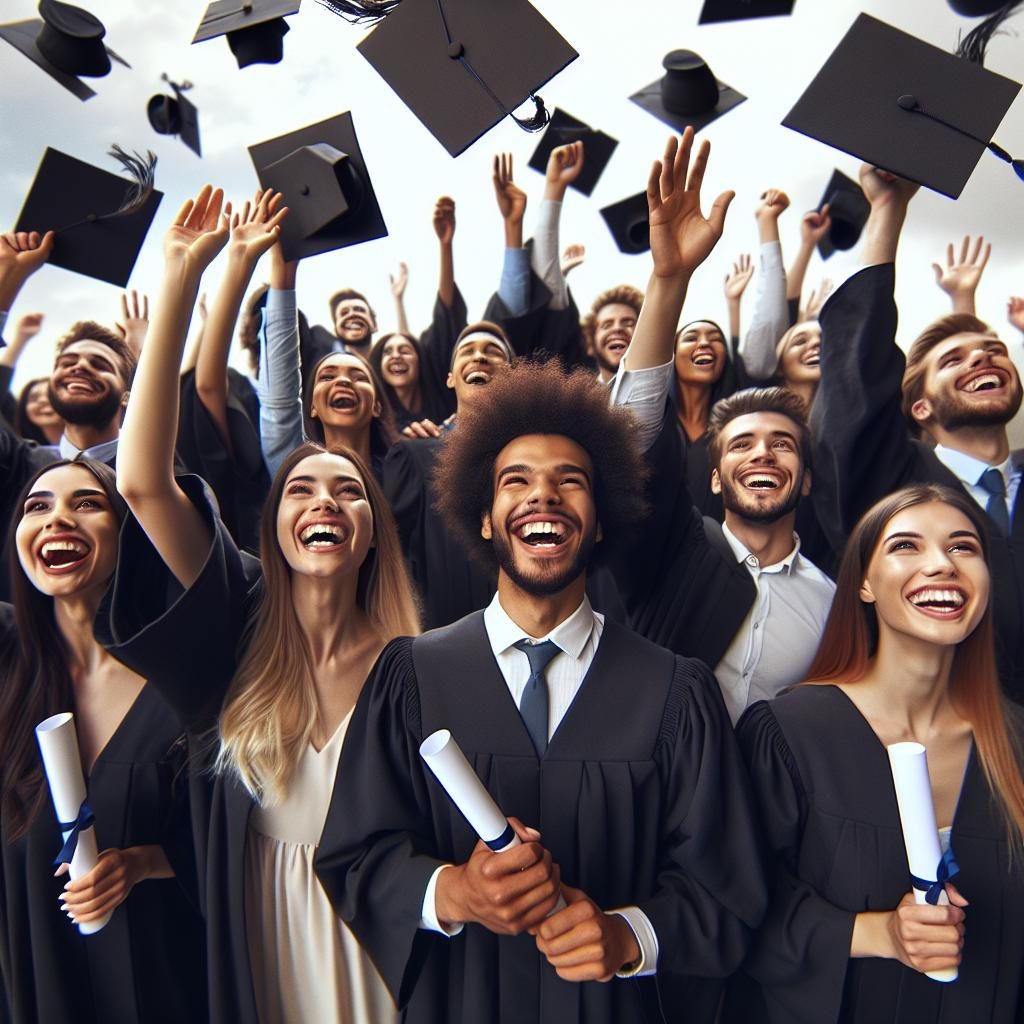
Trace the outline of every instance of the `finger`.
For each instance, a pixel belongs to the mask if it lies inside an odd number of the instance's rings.
[[[940,283],[943,275],[943,268],[939,264],[932,262],[932,268],[935,275],[936,283]]]
[[[955,263],[954,247],[952,242],[947,245],[947,267],[952,268]]]
[[[710,152],[710,141],[704,138],[698,148],[697,153],[690,167],[686,185],[687,190],[699,192],[701,188]]]
[[[979,270],[983,270],[987,264],[991,253],[991,243],[987,243],[984,248],[983,254],[979,264]]]
[[[569,902],[565,908],[551,915],[538,927],[538,940],[542,940],[548,949],[556,948],[554,943],[561,937],[566,936],[584,922],[593,918],[592,908],[588,901]],[[557,948],[570,948],[563,944]],[[563,891],[569,887],[563,887]]]
[[[268,220],[266,226],[269,231],[273,231],[279,228],[288,215],[289,211],[289,207],[282,207]]]
[[[712,227],[719,236],[721,236],[724,226],[726,215],[730,205],[735,197],[735,191],[729,190],[719,195],[714,202],[707,218]]]
[[[16,245],[19,250],[24,251],[30,248],[29,237],[29,232],[17,232],[15,235]]]
[[[250,202],[246,200],[241,212],[238,216],[240,223],[244,224],[250,221],[251,217],[250,206]]]
[[[173,226],[179,227],[184,226],[192,210],[194,203],[193,199],[188,199],[181,206],[173,222]]]
[[[69,882],[64,888],[64,894],[71,893],[80,893],[86,891],[116,870],[120,863],[120,858],[114,854],[118,851],[110,853],[104,852],[98,857],[96,865],[89,872],[75,880]]]
[[[961,243],[960,256],[960,263],[966,263],[968,260],[968,256],[970,248],[971,239],[969,235],[965,235]]]
[[[143,294],[143,319],[148,320],[149,316],[149,302],[147,294]]]
[[[122,314],[123,318],[127,320],[129,317],[129,309],[128,305],[127,294],[123,293],[121,297],[121,302]]]
[[[69,873],[70,869],[70,864],[66,862],[61,864],[60,864],[54,874],[55,878],[63,876]]]
[[[508,819],[509,823],[519,838],[524,842],[538,842],[541,838],[541,833],[536,829],[525,825],[521,820],[511,815]]]
[[[184,226],[191,228],[196,228],[202,223],[213,192],[213,187],[209,184],[205,184],[195,198]]]
[[[222,188],[217,188],[212,193],[210,199],[202,225],[204,230],[213,231],[220,221],[222,209],[224,206],[224,192]]]
[[[88,899],[78,898],[65,900],[61,907],[67,912],[78,918],[84,915],[90,915],[100,913],[109,908],[111,903],[115,905],[123,899],[127,891],[124,878],[118,877],[102,888],[98,888]]]
[[[824,203],[819,212],[822,219],[830,219],[830,203]]]
[[[969,906],[969,902],[951,882],[946,882],[944,887],[951,904],[957,907],[961,908]]]

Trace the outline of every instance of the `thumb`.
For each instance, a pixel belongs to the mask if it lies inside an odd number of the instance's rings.
[[[508,821],[519,838],[525,842],[536,842],[540,840],[541,836],[540,832],[533,828],[524,825],[522,821],[515,817],[509,817]]]
[[[946,881],[945,886],[945,891],[952,905],[961,908],[969,906],[969,903],[952,883]]]
[[[936,283],[941,283],[942,278],[943,274],[943,270],[941,266],[937,263],[933,262],[931,266],[934,272],[935,276]]]
[[[731,203],[735,197],[736,192],[729,190],[720,194],[716,199],[713,204],[708,217],[708,221],[719,236],[724,229],[724,225],[727,212]]]

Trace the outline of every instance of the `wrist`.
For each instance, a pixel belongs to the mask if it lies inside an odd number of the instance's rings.
[[[461,865],[452,865],[439,872],[435,889],[435,912],[439,922],[446,926],[459,925],[469,920],[461,896],[462,884],[465,868]]]
[[[855,915],[851,939],[850,958],[875,957],[889,959],[896,959],[895,948],[891,932],[893,911],[883,912],[862,912]]]
[[[609,920],[615,936],[615,951],[616,973],[632,973],[640,968],[643,956],[641,948],[633,929],[625,918],[619,914],[606,914]]]
[[[554,183],[548,182],[546,184],[543,196],[544,200],[556,202],[560,203],[564,200],[564,196],[567,189],[566,185],[559,183]]]

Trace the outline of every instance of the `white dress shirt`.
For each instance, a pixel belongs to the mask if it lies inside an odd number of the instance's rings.
[[[548,664],[544,673],[549,695],[548,738],[552,737],[576,696],[596,653],[603,632],[604,616],[594,611],[586,595],[576,611],[544,637],[531,638],[504,612],[497,593],[483,613],[485,628],[493,654],[512,697],[518,708],[530,676],[530,664],[525,654],[513,645],[524,638],[535,644],[550,639],[560,650]],[[641,960],[627,976],[655,974],[659,947],[656,934],[647,915],[637,907],[627,907],[607,912],[621,915],[631,927],[641,951]],[[438,875],[449,865],[443,865],[433,873],[425,891],[420,926],[451,937],[462,931],[461,923],[449,930],[442,925],[436,914],[435,894]]]
[[[80,450],[68,440],[66,434],[62,434],[57,448],[61,458],[71,461],[83,457],[103,462],[107,462],[115,457],[118,449],[119,438],[114,438],[86,449]]]
[[[666,400],[675,380],[674,358],[659,366],[634,370],[627,369],[628,351],[620,363],[616,374],[608,384],[611,388],[610,405],[627,408],[635,416],[637,423],[635,436],[640,452],[645,454],[658,438],[662,427]]]
[[[947,468],[951,470],[982,509],[986,511],[991,495],[979,482],[983,474],[990,468],[996,468],[1003,478],[1006,491],[1006,504],[1009,521],[1012,525],[1014,505],[1019,488],[1024,464],[1024,449],[1013,450],[1005,461],[996,466],[992,467],[987,463],[965,453],[939,445],[934,448],[935,455]]]
[[[817,650],[835,590],[835,583],[799,552],[799,538],[794,534],[794,548],[783,560],[765,567],[724,524],[723,533],[738,562],[742,562],[753,577],[757,590],[757,597],[747,616],[715,670],[727,709],[734,725],[747,706],[758,700],[770,700],[786,687],[803,680]]]

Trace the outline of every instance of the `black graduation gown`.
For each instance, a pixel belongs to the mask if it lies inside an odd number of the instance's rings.
[[[821,383],[812,411],[816,480],[815,491],[818,517],[837,551],[862,514],[877,500],[902,487],[917,483],[942,483],[970,497],[957,478],[924,443],[911,439],[900,406],[905,357],[895,342],[897,312],[894,297],[894,264],[868,266],[846,281],[830,298],[819,316],[822,328]],[[997,655],[1004,692],[1012,699],[1024,703],[1024,501],[1018,495],[1013,512],[1010,537],[990,529],[990,548]]]
[[[186,754],[182,724],[156,688],[147,683],[96,760],[87,784],[99,849],[161,844],[179,878],[144,881],[136,886],[99,933],[83,937],[60,909],[57,901],[67,878],[54,878],[52,862],[63,842],[49,794],[27,833],[12,842],[3,822],[0,857],[0,967],[11,1020],[18,1022],[97,1024],[169,1024],[206,1020],[206,976],[204,958],[204,926],[197,906],[184,895],[195,891],[188,828],[187,785],[184,773]],[[7,605],[0,617],[1,647],[17,643]]]
[[[436,296],[431,325],[420,335],[419,344],[421,353],[420,382],[423,405],[422,413],[414,418],[429,418],[438,425],[455,412],[456,402],[454,390],[446,386],[453,349],[458,336],[467,324],[467,311],[464,298],[456,286],[452,308],[448,308],[441,300],[440,296]]]
[[[341,757],[336,785],[317,857],[317,873],[338,910],[374,960],[409,1023],[457,1024],[629,1024],[641,1021],[713,1019],[716,982],[735,968],[763,911],[764,891],[746,779],[717,685],[703,664],[675,657],[608,621],[588,675],[539,761],[487,641],[482,612],[446,628],[388,644],[358,702]],[[450,730],[503,811],[539,829],[567,884],[581,888],[604,909],[637,904],[653,923],[660,947],[657,977],[576,984],[560,981],[528,935],[501,938],[474,924],[452,939],[418,928],[425,888],[439,863],[466,861],[476,839],[418,755],[420,740],[442,726]],[[700,1015],[686,1011],[711,989]]]
[[[954,883],[969,902],[959,980],[940,984],[892,959],[848,957],[856,912],[892,910],[910,889],[908,866],[887,752],[865,719],[838,686],[804,685],[773,701],[753,704],[737,726],[774,863],[770,909],[743,969],[728,987],[726,1024],[833,1024],[966,1024],[1018,1024],[1024,1013],[1024,876],[1019,849],[1011,871],[1005,827],[985,781],[980,764],[972,751],[955,813],[951,845],[961,870]],[[1016,712],[1011,727],[1020,739],[1024,719]]]

